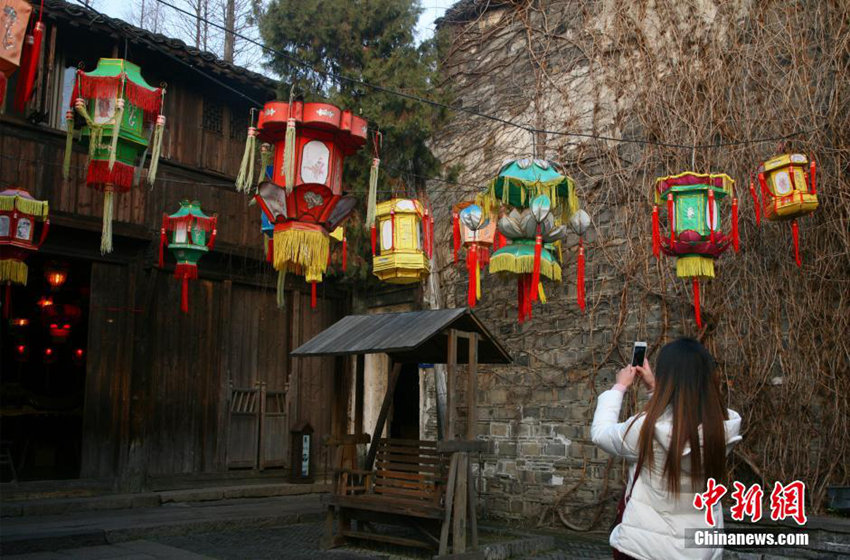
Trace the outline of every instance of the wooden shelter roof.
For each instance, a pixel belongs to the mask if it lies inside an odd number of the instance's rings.
[[[448,330],[479,333],[478,363],[506,364],[512,361],[507,351],[468,308],[456,308],[408,312],[361,315],[348,315],[296,349],[291,354],[298,357],[339,356],[363,354],[386,353],[397,363],[445,363],[448,352]],[[468,361],[468,339],[458,336],[457,360],[460,364]]]

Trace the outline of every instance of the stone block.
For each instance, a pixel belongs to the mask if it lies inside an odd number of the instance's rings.
[[[509,423],[497,422],[491,422],[489,425],[489,435],[496,437],[510,437],[511,432]]]

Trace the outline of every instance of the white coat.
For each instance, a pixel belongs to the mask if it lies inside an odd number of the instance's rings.
[[[636,417],[618,423],[624,393],[613,388],[602,393],[599,397],[591,429],[591,440],[606,452],[626,459],[629,465],[630,481],[625,494],[632,492],[624,513],[622,522],[613,529],[609,541],[612,547],[639,560],[688,560],[692,559],[717,560],[722,559],[722,549],[696,548],[685,548],[685,528],[707,528],[704,510],[696,510],[693,505],[694,492],[690,479],[689,446],[683,454],[680,496],[676,500],[668,495],[666,482],[661,475],[671,439],[672,427],[672,411],[670,407],[656,420],[655,431],[654,462],[651,477],[648,471],[649,465],[643,465],[642,472],[631,491],[639,450],[638,440],[644,418],[641,413],[627,434],[627,428]],[[741,416],[730,409],[725,422],[727,453],[740,439]],[[722,527],[723,520],[722,507],[718,502],[713,511],[716,526]]]

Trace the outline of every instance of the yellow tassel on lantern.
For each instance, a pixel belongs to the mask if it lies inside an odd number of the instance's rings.
[[[501,255],[492,255],[489,264],[489,273],[507,272],[517,274],[529,274],[533,273],[534,263],[533,255],[525,257],[517,258],[510,254],[505,254]],[[541,276],[559,282],[562,280],[562,271],[560,266],[543,258],[540,263],[540,272]]]
[[[290,272],[298,272],[299,268],[304,275],[307,282],[321,282],[323,275],[326,270],[330,247],[329,237],[324,231],[311,229],[297,229],[293,228],[274,231],[274,246],[273,265],[275,269]]]
[[[676,266],[677,276],[680,278],[690,278],[694,277],[707,278],[715,278],[714,263],[714,259],[709,257],[697,256],[685,256],[677,258]]]
[[[0,260],[0,282],[9,282],[26,286],[28,274],[28,268],[25,263],[17,260],[7,259],[9,260]]]

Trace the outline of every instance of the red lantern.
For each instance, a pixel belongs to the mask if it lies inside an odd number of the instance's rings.
[[[49,268],[45,273],[45,278],[53,291],[58,291],[63,286],[67,279],[68,275],[67,271],[59,268]]]
[[[0,8],[0,51],[0,106],[6,97],[6,88],[8,79],[21,64],[26,67],[19,76],[19,82],[24,83],[24,75],[32,58],[32,48],[34,44],[34,35],[27,35],[27,29],[32,9],[30,3],[24,0],[5,0]],[[43,33],[43,24],[39,23],[41,29]]]
[[[59,344],[64,343],[71,334],[72,327],[78,323],[82,315],[80,307],[68,304],[59,304],[45,308],[42,315],[43,321],[47,324],[49,333],[54,343]]]
[[[291,272],[305,276],[306,281],[312,284],[312,302],[315,307],[316,282],[321,282],[327,267],[330,249],[329,234],[346,219],[356,204],[356,198],[343,195],[342,174],[344,158],[354,153],[365,144],[367,133],[366,121],[330,104],[295,102],[291,103],[275,102],[267,103],[258,121],[258,139],[275,145],[272,181],[262,183],[255,197],[265,215],[274,226],[273,241],[273,265],[282,275]]]
[[[0,192],[0,282],[6,282],[6,300],[4,306],[4,317],[8,317],[12,283],[23,285],[27,284],[28,269],[24,261],[32,253],[38,250],[43,243],[49,229],[48,202],[35,200],[25,189],[12,188]]]

